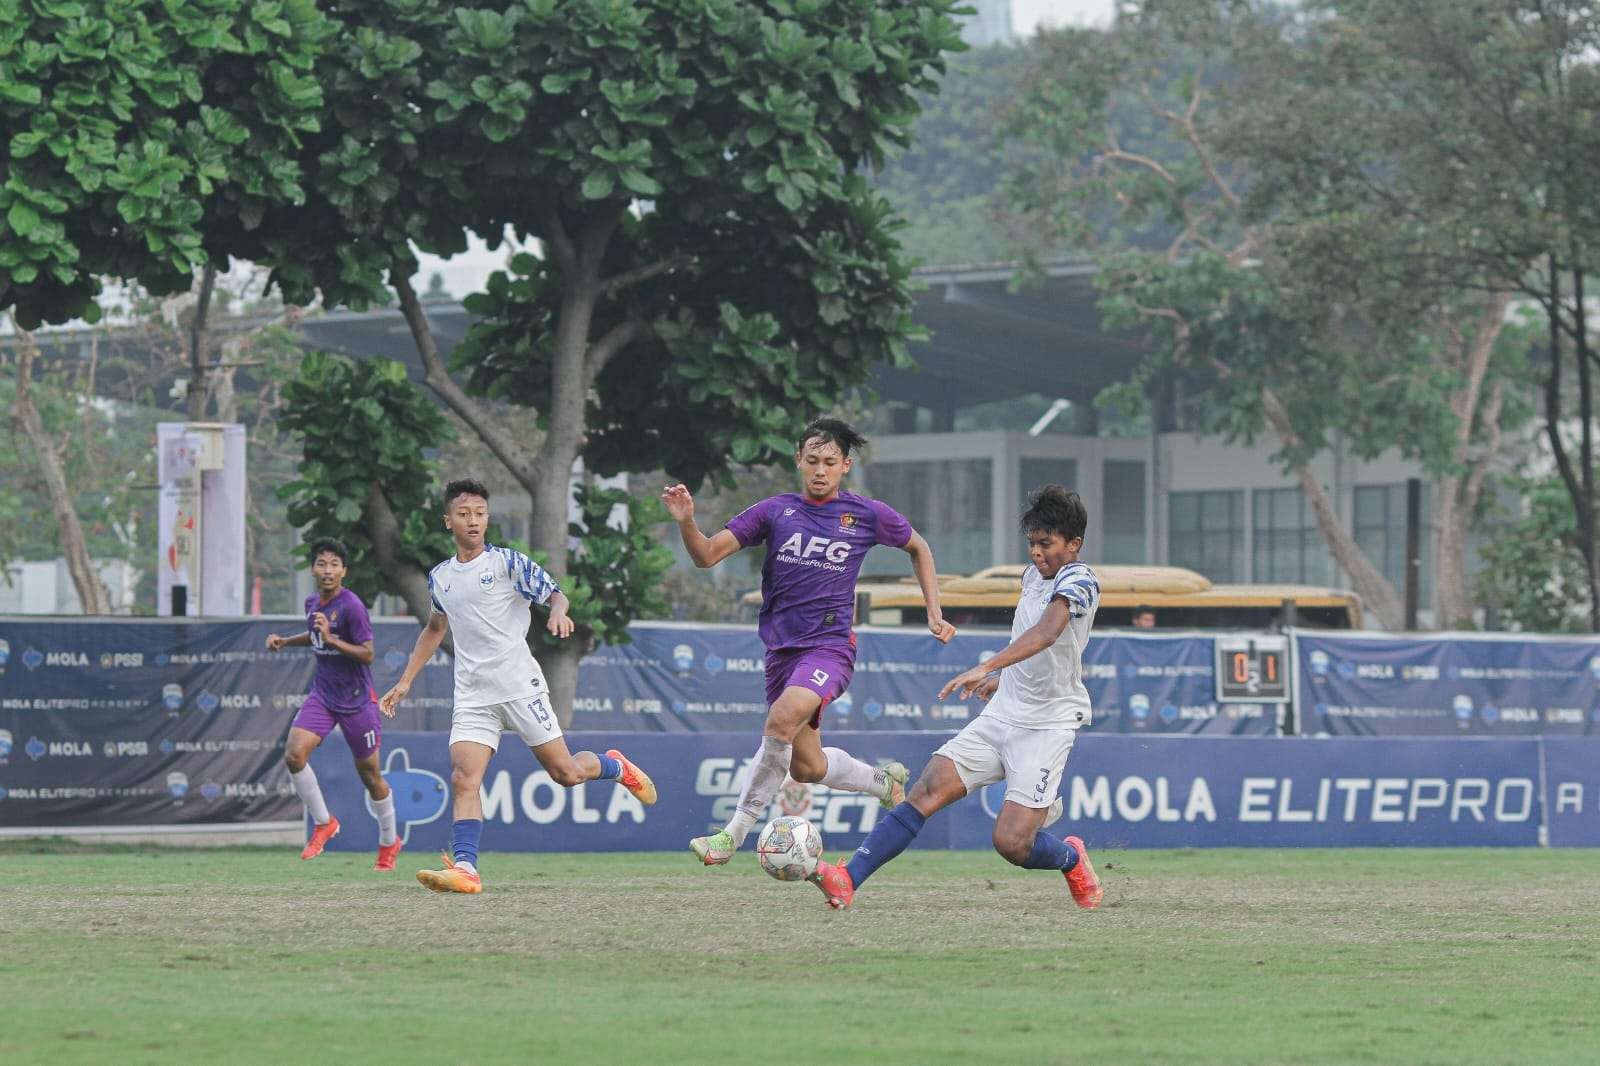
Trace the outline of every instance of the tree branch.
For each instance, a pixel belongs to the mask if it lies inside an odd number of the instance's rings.
[[[619,293],[627,288],[673,270],[692,266],[696,260],[694,256],[685,254],[661,260],[617,274],[600,283],[603,294],[606,298],[613,298]]]
[[[612,328],[589,348],[586,366],[586,385],[592,387],[594,381],[613,357],[622,349],[634,341],[649,336],[653,331],[650,325],[638,319],[628,318]]]
[[[499,430],[487,416],[486,412],[453,381],[434,341],[424,309],[402,268],[398,265],[391,270],[391,282],[400,300],[401,308],[424,366],[425,384],[471,427],[514,477],[531,492],[534,479],[534,459],[512,436]]]
[[[575,272],[577,267],[577,252],[555,206],[554,201],[546,200],[539,209],[538,215],[543,232],[542,237],[549,246],[559,269],[565,274],[569,275]]]
[[[189,341],[190,381],[188,399],[188,414],[191,421],[204,421],[209,397],[207,356],[209,344],[209,313],[214,291],[217,271],[209,262],[202,272],[201,285],[191,326]]]

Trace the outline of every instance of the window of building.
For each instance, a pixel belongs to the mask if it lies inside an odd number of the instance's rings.
[[[1277,583],[1331,585],[1333,576],[1332,559],[1302,491],[1298,489],[1262,489],[1253,491],[1253,563],[1251,580],[1256,583]]]
[[[1353,533],[1357,543],[1403,599],[1405,590],[1406,488],[1404,483],[1356,486],[1354,490]],[[1420,522],[1420,577],[1419,602],[1426,610],[1432,595],[1432,550],[1431,486],[1424,485],[1422,490]]]
[[[992,564],[991,497],[992,461],[984,459],[899,462],[875,461],[860,469],[865,492],[901,512],[932,546],[940,573],[970,573]],[[910,568],[901,553],[889,551],[869,552],[862,572],[867,575],[906,574]]]
[[[1033,458],[1023,457],[1019,464],[1019,510],[1026,508],[1031,494],[1045,485],[1058,484],[1077,492],[1077,465],[1075,459],[1057,458]]]
[[[1147,562],[1146,541],[1146,463],[1141,460],[1106,460],[1103,465],[1103,479],[1101,528],[1104,543],[1097,555],[1105,563],[1141,564]]]
[[[1237,583],[1244,579],[1244,539],[1245,535],[1243,491],[1175,491],[1169,495],[1168,558],[1171,565],[1191,569],[1218,583]]]

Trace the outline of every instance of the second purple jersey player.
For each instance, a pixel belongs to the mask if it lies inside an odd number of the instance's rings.
[[[764,735],[732,818],[721,831],[690,841],[691,850],[706,865],[726,864],[767,810],[786,779],[877,796],[887,808],[903,800],[908,772],[899,762],[876,769],[837,747],[822,747],[819,730],[822,709],[849,686],[855,661],[854,614],[855,585],[868,550],[878,544],[907,551],[926,604],[929,631],[944,644],[956,630],[942,619],[932,550],[906,519],[887,504],[839,490],[864,439],[844,421],[822,418],[805,427],[794,456],[803,481],[801,491],[767,498],[744,511],[709,538],[694,523],[694,500],[685,485],[668,486],[662,499],[678,524],[685,547],[698,567],[711,567],[746,547],[764,543],[767,553],[762,572],[762,604],[759,631],[766,649],[764,660],[768,713]]]
[[[312,752],[336,726],[345,738],[379,823],[379,851],[375,869],[392,870],[401,846],[397,836],[392,794],[379,769],[381,717],[369,667],[374,658],[373,633],[367,609],[359,596],[341,585],[347,570],[348,550],[338,541],[327,537],[312,544],[313,572],[319,591],[306,599],[307,631],[287,638],[275,634],[267,637],[268,650],[307,645],[315,651],[315,668],[310,692],[293,720],[286,744],[285,762],[292,784],[315,825],[301,859],[315,858],[339,831],[339,823],[329,810],[308,760]]]

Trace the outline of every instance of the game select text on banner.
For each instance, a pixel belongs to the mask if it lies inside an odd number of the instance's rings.
[[[1345,636],[1299,631],[1294,632],[1296,703],[1303,734],[1517,736],[1600,733],[1600,638],[1451,634],[1430,638],[1370,634]]]
[[[1540,791],[1539,740],[1453,739],[1436,740],[1143,737],[1102,734],[1082,737],[1071,755],[1063,788],[1067,817],[1057,826],[1101,847],[1535,846],[1546,805]],[[662,799],[647,809],[614,782],[593,781],[569,790],[555,785],[524,746],[504,743],[483,782],[485,852],[675,850],[729,818],[748,771],[753,741],[743,734],[636,734],[621,741],[625,752],[653,775]],[[396,731],[385,738],[383,764],[407,847],[421,855],[447,847],[450,835],[449,759],[445,735]],[[790,783],[766,814],[805,816],[818,826],[830,855],[855,849],[884,813],[873,797]],[[312,757],[326,797],[343,826],[331,849],[370,850],[376,846],[376,824],[349,758],[330,745]],[[989,849],[994,820],[1003,802],[1004,784],[997,784],[931,818],[916,846]],[[920,768],[942,739],[929,733],[848,733],[839,739],[869,763],[895,759]],[[1591,799],[1600,781],[1600,741],[1581,741],[1591,748],[1580,781]],[[570,734],[569,747],[600,749],[618,741],[613,734]]]

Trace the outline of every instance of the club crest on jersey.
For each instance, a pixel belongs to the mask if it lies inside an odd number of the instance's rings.
[[[855,528],[859,520],[858,516],[847,513],[839,516],[839,528],[841,532],[851,533],[855,532]]]
[[[495,580],[494,575],[492,571],[485,571],[479,575],[478,580],[481,587],[487,589],[492,588]]]

